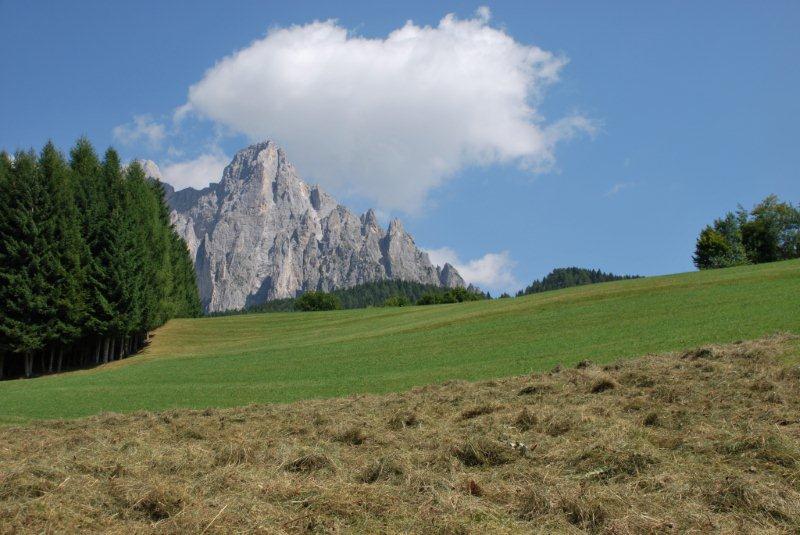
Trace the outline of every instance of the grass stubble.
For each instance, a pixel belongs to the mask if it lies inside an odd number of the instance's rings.
[[[0,441],[0,533],[87,532],[130,533],[619,533],[800,533],[800,366],[781,357],[797,348],[796,337],[784,334],[753,341],[619,361],[602,367],[588,362],[543,373],[475,383],[456,381],[394,394],[223,409],[104,414],[79,420],[53,421],[3,429]]]

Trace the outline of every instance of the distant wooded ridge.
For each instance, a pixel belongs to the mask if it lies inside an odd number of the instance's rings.
[[[173,230],[160,183],[148,180],[139,164],[122,167],[118,154],[110,148],[101,162],[88,140],[80,139],[71,151],[69,161],[49,142],[40,153],[18,151],[12,159],[6,152],[0,153],[0,341],[0,376],[30,376],[116,360],[133,353],[145,343],[148,332],[174,317],[200,315],[201,309],[192,263],[185,243]]]
[[[523,290],[517,291],[517,296],[526,295],[576,286],[621,280],[641,278],[641,276],[635,275],[618,275],[611,273],[607,273],[597,269],[590,269],[575,267],[567,267],[563,268],[557,268],[552,271],[541,280],[536,280]]]
[[[419,305],[443,304],[488,299],[492,298],[491,294],[473,287],[465,288],[445,288],[438,286],[403,280],[384,280],[359,285],[330,292],[307,292],[297,297],[273,300],[243,309],[212,313],[207,315],[212,316],[234,315],[251,313],[326,310]],[[518,292],[518,296],[581,285],[618,280],[641,278],[635,275],[617,275],[593,269],[571,267],[555,269],[543,279],[535,281],[525,289]],[[499,298],[512,297],[508,294],[502,293]]]
[[[232,315],[249,313],[305,311],[316,310],[349,309],[390,306],[398,306],[449,303],[487,299],[490,295],[473,288],[447,288],[434,285],[402,280],[382,280],[363,284],[330,292],[308,292],[298,297],[273,300],[243,309],[212,313],[208,316]],[[313,294],[313,299],[303,298]]]

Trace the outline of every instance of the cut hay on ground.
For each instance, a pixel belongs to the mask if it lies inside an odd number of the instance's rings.
[[[776,358],[797,342],[784,335],[762,340],[625,361],[604,368],[584,361],[579,368],[480,383],[454,382],[398,394],[218,410],[109,415],[0,430],[0,533],[99,532],[126,533],[617,533],[800,532],[800,368]]]

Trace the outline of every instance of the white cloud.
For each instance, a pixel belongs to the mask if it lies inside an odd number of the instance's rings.
[[[112,131],[114,138],[126,145],[131,145],[141,141],[152,147],[158,147],[166,136],[164,125],[153,120],[151,115],[135,115],[133,122],[114,127]]]
[[[491,9],[487,6],[479,6],[475,13],[478,19],[487,24],[491,17]]]
[[[631,188],[637,184],[635,181],[630,181],[628,182],[619,182],[614,184],[611,189],[610,189],[603,195],[606,197],[611,197],[616,195],[625,189]]]
[[[496,291],[513,291],[518,284],[513,272],[516,263],[510,256],[509,251],[503,251],[499,253],[488,253],[479,258],[462,262],[458,254],[450,247],[441,247],[443,248],[425,250],[433,264],[441,266],[447,262],[453,265],[468,284],[473,284],[481,288]]]
[[[177,190],[189,187],[200,189],[205,187],[212,182],[218,182],[222,175],[223,170],[230,160],[221,150],[215,149],[208,153],[202,154],[194,159],[166,164],[161,169],[164,181],[171,185]]]
[[[184,151],[173,146],[169,146],[167,150],[167,155],[171,158],[180,158],[180,157],[184,156],[185,152]]]
[[[430,191],[465,167],[509,163],[533,171],[547,170],[555,163],[555,145],[579,132],[593,131],[593,124],[578,114],[547,124],[537,110],[547,86],[557,81],[559,73],[567,62],[565,57],[516,41],[503,30],[489,25],[490,10],[480,7],[473,19],[461,20],[452,15],[445,16],[436,27],[419,26],[410,21],[384,38],[365,38],[352,34],[332,20],[272,30],[264,37],[220,61],[189,89],[188,102],[177,109],[173,119],[179,124],[189,114],[204,117],[255,140],[270,138],[282,145],[304,175],[336,191],[368,197],[385,209],[418,210]]]

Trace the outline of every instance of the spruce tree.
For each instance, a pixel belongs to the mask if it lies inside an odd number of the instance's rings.
[[[101,357],[107,358],[109,345],[109,333],[115,313],[113,305],[108,298],[110,287],[108,250],[111,219],[110,193],[103,178],[103,174],[100,162],[90,142],[82,137],[71,151],[70,165],[74,175],[73,179],[76,184],[76,200],[81,219],[81,231],[86,244],[84,263],[85,269],[84,295],[87,309],[84,331],[87,342],[91,344],[94,361],[98,362]]]
[[[102,163],[103,177],[109,196],[109,224],[104,251],[104,261],[108,268],[107,300],[113,306],[114,316],[110,324],[109,333],[111,337],[111,360],[122,353],[121,348],[125,338],[132,330],[137,318],[138,308],[137,291],[138,267],[134,228],[135,222],[130,210],[131,202],[130,195],[125,183],[118,154],[112,149],[108,149]]]
[[[39,167],[42,184],[42,195],[39,202],[41,216],[40,229],[46,248],[41,268],[43,276],[51,288],[47,296],[46,343],[50,348],[48,371],[52,372],[57,354],[59,364],[65,347],[75,342],[80,335],[85,312],[82,289],[84,281],[81,260],[84,246],[80,231],[80,223],[69,176],[69,169],[63,157],[50,141],[44,148],[39,159]]]
[[[195,270],[186,243],[173,229],[171,233],[173,278],[174,283],[172,300],[176,305],[174,312],[174,317],[196,317],[202,313],[202,309],[196,282]]]
[[[2,232],[6,225],[4,221],[10,207],[9,188],[9,179],[12,165],[10,157],[5,150],[0,153],[0,277],[2,277],[5,256],[2,248],[4,243]],[[6,354],[11,352],[11,340],[6,337],[3,333],[2,327],[0,327],[0,381],[4,376],[6,358]],[[3,317],[5,313],[0,308],[0,325],[4,323]],[[0,297],[4,293],[0,289]],[[0,284],[5,282],[2,278]]]
[[[3,304],[0,315],[0,336],[7,351],[12,357],[12,364],[23,363],[25,376],[30,377],[33,373],[34,354],[43,348],[47,338],[46,325],[49,289],[42,267],[46,249],[41,231],[42,222],[39,202],[44,193],[35,154],[31,152],[18,152],[4,180],[0,218],[0,300]]]
[[[146,177],[140,165],[135,162],[126,169],[124,180],[127,193],[127,249],[129,269],[134,269],[130,276],[131,284],[128,289],[129,318],[128,343],[133,339],[135,347],[139,345],[143,335],[158,324],[155,320],[155,311],[159,302],[159,291],[155,268],[161,247],[153,247],[159,230],[154,198]]]

